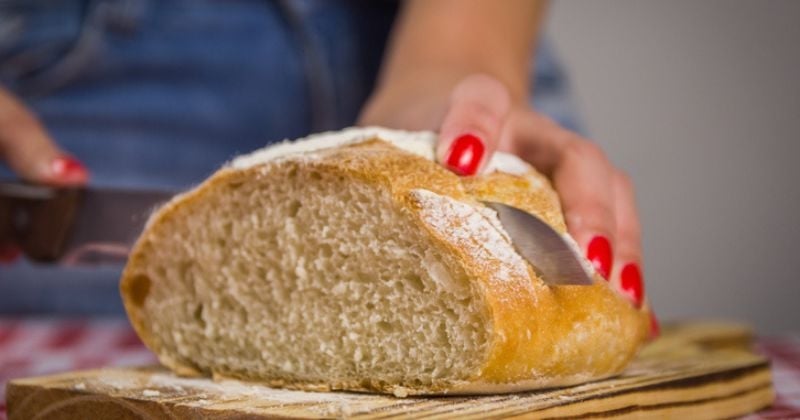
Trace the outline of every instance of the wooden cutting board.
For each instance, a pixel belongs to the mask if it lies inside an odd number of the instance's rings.
[[[650,344],[620,377],[569,388],[491,396],[406,398],[350,393],[317,393],[274,389],[246,382],[180,378],[161,367],[99,369],[12,381],[7,388],[8,413],[11,420],[47,419],[253,419],[273,417],[292,418],[327,418],[348,417],[366,419],[421,417],[444,418],[452,417],[481,419],[503,417],[553,418],[580,416],[607,416],[699,419],[708,418],[728,418],[746,414],[771,405],[774,396],[768,360],[749,351],[750,335],[746,328],[722,324],[686,324],[665,328],[662,338]]]

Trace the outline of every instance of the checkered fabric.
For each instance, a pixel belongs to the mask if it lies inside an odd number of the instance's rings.
[[[12,378],[35,376],[65,371],[111,366],[143,365],[156,363],[156,358],[141,342],[125,319],[75,319],[63,320],[41,319],[0,319],[0,420],[6,420],[5,391],[6,383]]]
[[[745,419],[800,419],[800,334],[782,337],[764,338],[759,339],[756,344],[756,350],[770,359],[772,368],[774,386],[776,390],[776,400],[771,408],[747,417]]]
[[[4,396],[6,382],[13,378],[35,376],[63,371],[85,369],[107,366],[144,365],[156,363],[156,357],[144,347],[126,320],[118,319],[78,319],[62,320],[40,319],[0,319],[0,420],[6,420]],[[800,335],[759,339],[756,346],[757,350],[771,359],[774,383],[777,393],[776,403],[771,408],[746,417],[748,419],[800,419]]]

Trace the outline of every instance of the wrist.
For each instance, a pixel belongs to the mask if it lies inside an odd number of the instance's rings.
[[[528,67],[504,64],[498,61],[471,59],[465,58],[438,63],[431,60],[423,64],[419,63],[409,63],[402,68],[387,72],[377,83],[373,96],[378,96],[387,94],[392,95],[401,90],[418,94],[431,95],[441,94],[446,99],[456,85],[469,76],[477,74],[487,75],[495,79],[505,86],[514,104],[527,103],[529,98],[529,76],[525,70]]]
[[[469,76],[480,73],[487,75],[497,80],[507,88],[513,105],[526,104],[528,100],[528,80],[497,72],[485,71],[479,67],[454,66],[446,68],[439,66],[430,66],[423,68],[409,65],[406,71],[386,75],[378,84],[362,110],[358,121],[358,125],[383,125],[394,128],[426,130],[437,130],[450,104],[450,97],[456,85]]]

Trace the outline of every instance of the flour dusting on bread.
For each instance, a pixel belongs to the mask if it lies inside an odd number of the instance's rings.
[[[242,169],[278,159],[311,155],[320,150],[356,144],[372,139],[379,138],[405,151],[432,161],[435,159],[435,146],[438,134],[428,131],[416,132],[390,129],[379,127],[352,127],[339,131],[334,131],[315,134],[296,140],[287,140],[236,158],[229,165],[234,168]],[[519,175],[523,175],[529,171],[529,166],[516,156],[506,153],[496,152],[487,164],[484,172],[500,171]]]
[[[439,234],[465,251],[480,264],[491,268],[495,274],[494,279],[501,281],[509,281],[515,278],[524,278],[529,276],[527,266],[521,256],[515,251],[508,235],[499,225],[496,213],[479,211],[476,207],[424,189],[416,189],[411,191],[411,196],[421,207],[419,214],[424,221]]]

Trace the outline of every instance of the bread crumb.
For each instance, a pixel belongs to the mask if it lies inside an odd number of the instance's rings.
[[[392,391],[394,396],[398,398],[405,398],[409,395],[408,390],[406,387],[399,386],[395,386]]]
[[[74,385],[73,388],[77,390],[85,390],[86,388],[86,384],[83,382],[81,382]]]
[[[156,390],[146,389],[144,391],[143,389],[142,395],[145,397],[156,397],[160,396],[160,392]]]

